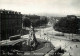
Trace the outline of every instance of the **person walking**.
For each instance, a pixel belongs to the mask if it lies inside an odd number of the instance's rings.
[[[76,47],[77,48],[78,48],[77,44]]]

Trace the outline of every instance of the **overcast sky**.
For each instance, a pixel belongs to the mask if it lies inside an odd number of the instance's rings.
[[[47,13],[51,14],[49,13],[54,14],[60,14],[64,15],[71,14],[80,15],[80,0],[0,0],[0,9],[5,9],[10,10],[21,11],[19,12],[27,14],[31,13],[29,14],[42,13]]]

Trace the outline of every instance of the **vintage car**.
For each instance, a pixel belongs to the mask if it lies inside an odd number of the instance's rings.
[[[72,39],[72,41],[76,42],[80,42],[80,40],[78,39]]]

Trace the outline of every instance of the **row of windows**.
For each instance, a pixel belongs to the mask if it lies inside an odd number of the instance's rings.
[[[11,11],[0,11],[1,14],[21,14],[21,12],[17,12]]]
[[[1,15],[1,18],[22,18],[22,16],[20,15]]]
[[[20,21],[11,22],[13,21],[9,22],[6,22],[2,23],[2,26],[6,27],[9,26],[15,27],[16,26],[21,26],[22,25]]]

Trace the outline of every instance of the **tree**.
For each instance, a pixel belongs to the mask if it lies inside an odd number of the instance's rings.
[[[53,26],[55,30],[66,33],[77,33],[78,29],[78,18],[75,16],[71,16],[73,15],[61,18],[54,26]]]
[[[30,18],[24,18],[23,21],[23,26],[26,27],[30,27],[31,23],[32,22],[28,19]]]
[[[48,23],[47,17],[42,17],[44,18],[40,19],[40,16],[34,15],[28,15],[24,17],[23,20],[23,26],[26,27],[30,27],[30,26],[32,22],[32,26],[35,27],[41,26]]]

